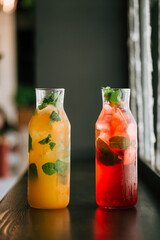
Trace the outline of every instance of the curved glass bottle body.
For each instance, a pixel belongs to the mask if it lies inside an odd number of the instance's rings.
[[[36,89],[36,108],[35,112],[30,121],[29,126],[29,160],[28,183],[28,201],[30,206],[36,208],[49,209],[53,209],[64,208],[68,205],[69,201],[70,191],[70,123],[65,112],[63,108],[64,89]]]
[[[129,103],[130,89],[121,89],[122,97],[121,103],[117,106],[113,104],[106,100],[104,96],[105,91],[103,88],[102,92],[103,104],[103,108],[98,119],[96,123],[96,201],[99,206],[109,208],[117,208],[130,207],[135,205],[137,201],[137,126],[135,121],[129,108]]]

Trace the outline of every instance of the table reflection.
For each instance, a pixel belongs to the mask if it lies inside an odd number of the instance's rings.
[[[64,240],[70,239],[70,214],[68,209],[52,210],[41,210],[29,208],[29,218],[31,222],[33,239],[37,240],[51,240],[49,239],[61,240],[66,239]]]
[[[96,240],[117,239],[117,235],[119,240],[121,239],[126,240],[135,240],[139,239],[139,235],[137,227],[137,212],[136,208],[127,209],[123,210],[107,210],[102,208],[98,208],[96,211],[94,223],[94,232],[95,240]]]

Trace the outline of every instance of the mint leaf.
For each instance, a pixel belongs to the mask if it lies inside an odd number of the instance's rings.
[[[97,141],[97,147],[99,151],[103,154],[107,154],[108,152],[112,152],[111,151],[108,145],[107,146],[107,142],[106,144],[100,137]]]
[[[41,105],[38,106],[39,110],[41,110],[46,107],[50,104],[51,104],[58,108],[59,106],[59,98],[60,92],[54,92],[56,93],[52,92],[47,96],[49,97],[44,97],[44,98]]]
[[[51,150],[53,150],[56,144],[57,143],[51,142],[49,144]]]
[[[52,175],[55,173],[56,173],[55,167],[55,163],[51,162],[49,162],[45,163],[43,166],[42,164],[42,169],[44,173],[51,176]]]
[[[105,154],[101,156],[100,155],[100,160],[104,165],[108,166],[112,166],[118,163],[122,162],[122,160],[117,157],[119,156],[115,153],[111,153],[113,154],[106,154],[105,156]]]
[[[104,96],[105,97],[107,101],[109,101],[111,94],[115,91],[113,89],[109,88],[105,91]]]
[[[57,161],[56,159],[55,168],[56,172],[57,171],[60,176],[66,176],[66,171],[68,168],[69,164],[70,163],[59,159]]]
[[[58,96],[60,96],[60,92],[56,92],[55,95],[54,106],[57,108],[59,108],[61,103],[60,101],[60,97]]]
[[[110,103],[113,103],[117,105],[120,104],[121,100],[122,92],[121,94],[120,88],[119,90],[112,92],[110,98],[109,99]]]
[[[97,140],[97,144],[96,144],[98,149],[101,153],[102,155],[100,156],[100,160],[103,164],[107,166],[114,165],[117,163],[121,162],[122,161],[118,158],[118,154],[115,153],[111,151],[111,150],[107,143],[106,143],[101,139],[100,138]]]
[[[43,105],[45,103],[49,104],[49,98],[48,100],[45,96],[44,98],[43,101]]]
[[[47,134],[49,135],[44,139],[38,142],[38,143],[43,144],[41,145],[47,144],[51,141],[50,138],[51,138],[51,134]]]
[[[56,101],[57,97],[57,92],[53,93],[55,92],[51,92],[48,96],[48,101],[52,103],[55,101]]]
[[[38,106],[39,110],[41,110],[47,107],[49,105],[46,103],[42,103],[42,104]]]
[[[39,114],[38,113],[38,110],[36,108],[34,114],[35,115]]]
[[[37,179],[38,177],[38,173],[37,168],[35,163],[33,163],[29,165],[29,170],[28,168],[29,173],[28,171],[29,177],[31,179]]]
[[[59,98],[60,92],[54,92],[56,93],[51,92],[49,96],[49,100],[51,104],[52,103],[55,107],[59,107],[59,100],[58,102]]]
[[[57,143],[51,142],[51,138],[50,140],[51,136],[51,134],[47,134],[49,135],[44,139],[38,142],[39,143],[43,145],[48,144],[49,142],[49,146],[51,150],[53,150],[56,144]]]
[[[30,135],[29,133],[29,153],[32,148],[32,137]]]
[[[55,120],[56,121],[58,122],[59,121],[61,121],[61,120],[58,114],[54,111],[53,111],[50,116],[51,121],[48,123],[53,124]]]
[[[113,104],[118,105],[121,103],[122,99],[122,94],[120,89],[116,91],[112,88],[106,87],[108,88],[103,88],[101,89],[106,89],[105,93],[104,94],[104,98],[105,96],[106,100]]]
[[[121,136],[115,136],[109,139],[109,144],[110,148],[115,149],[124,149],[128,148],[131,144],[131,142],[129,138]]]

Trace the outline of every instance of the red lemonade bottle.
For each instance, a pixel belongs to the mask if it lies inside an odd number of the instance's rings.
[[[135,205],[137,201],[137,126],[129,107],[130,89],[113,89],[108,87],[102,89],[103,108],[100,114],[96,123],[96,192],[96,200],[97,204],[101,207],[110,208],[126,208],[131,207]]]

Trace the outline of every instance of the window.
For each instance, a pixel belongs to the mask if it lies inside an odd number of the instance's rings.
[[[160,171],[160,43],[160,18],[159,14],[160,10],[160,1],[156,0],[129,0],[129,37],[128,41],[129,51],[129,68],[130,76],[131,98],[131,108],[137,122],[138,126],[138,132],[139,154],[140,158],[147,163],[153,168]]]

